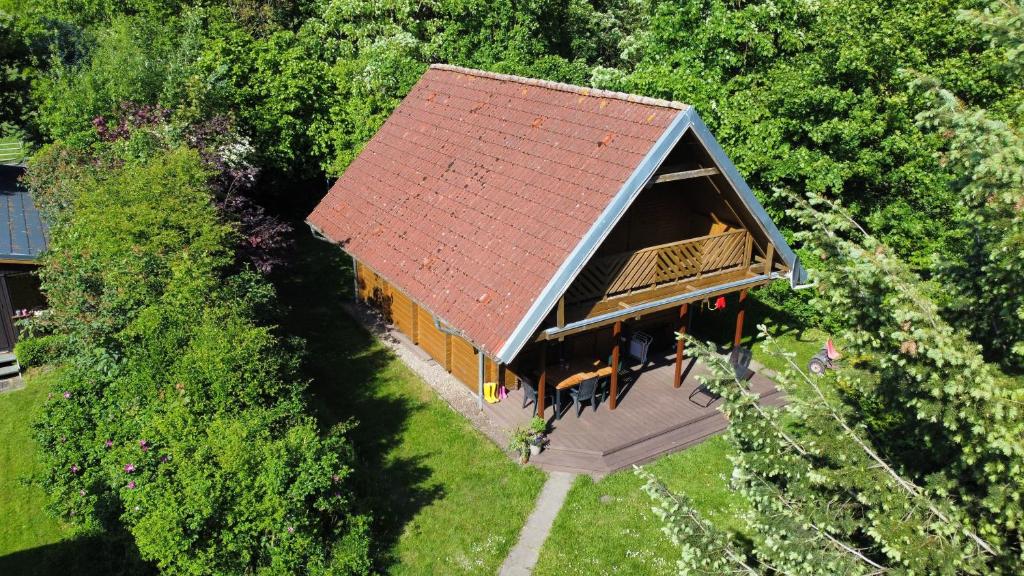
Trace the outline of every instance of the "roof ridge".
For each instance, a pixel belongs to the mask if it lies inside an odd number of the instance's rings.
[[[592,88],[570,84],[520,76],[462,67],[448,64],[431,64],[429,68],[461,73],[480,77],[513,82],[583,95],[604,98],[609,98],[679,110],[685,110],[691,107],[683,102],[666,100],[628,93]]]

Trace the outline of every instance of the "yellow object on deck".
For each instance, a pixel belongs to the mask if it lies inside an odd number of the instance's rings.
[[[493,382],[484,383],[484,397],[487,402],[492,404],[496,403],[500,400],[497,395],[497,383]]]

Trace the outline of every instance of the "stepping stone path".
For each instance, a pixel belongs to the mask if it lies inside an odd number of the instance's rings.
[[[499,572],[499,576],[529,576],[537,562],[540,551],[577,475],[564,472],[551,472],[539,496],[534,509],[528,518],[520,534],[519,540],[504,562]]]

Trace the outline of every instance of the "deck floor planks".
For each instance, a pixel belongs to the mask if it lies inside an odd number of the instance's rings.
[[[622,396],[616,411],[609,410],[607,402],[602,402],[595,413],[587,404],[578,419],[568,402],[561,420],[554,419],[552,410],[547,410],[545,416],[552,427],[548,449],[533,460],[539,467],[555,470],[570,470],[600,475],[646,461],[663,454],[689,446],[723,430],[726,424],[725,418],[717,409],[720,400],[706,408],[689,401],[687,397],[699,384],[695,376],[707,372],[703,365],[696,363],[689,370],[680,388],[673,388],[674,367],[670,356],[657,358],[647,369],[634,374],[635,381]],[[532,405],[522,410],[522,391],[511,391],[505,401],[484,407],[489,416],[505,430],[526,424],[532,415]],[[783,397],[765,375],[755,374],[751,379],[751,387],[768,404],[779,404]],[[702,402],[707,398],[699,395]]]

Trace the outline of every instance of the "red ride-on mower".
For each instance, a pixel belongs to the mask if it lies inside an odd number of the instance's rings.
[[[808,364],[808,369],[812,375],[819,376],[824,374],[826,370],[833,370],[838,368],[838,361],[841,356],[835,347],[830,337],[822,349],[811,358]]]

